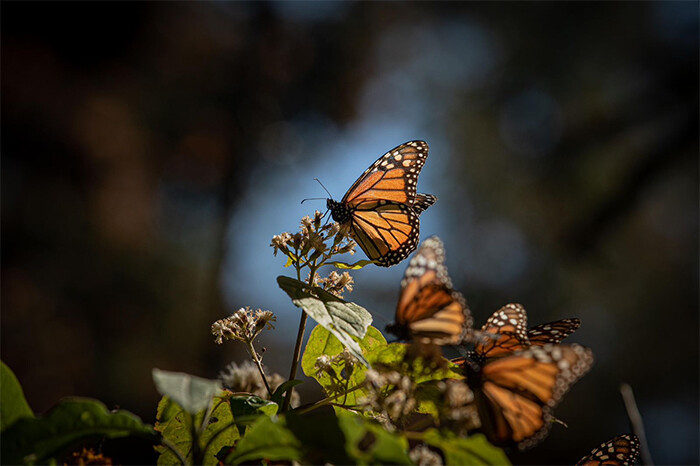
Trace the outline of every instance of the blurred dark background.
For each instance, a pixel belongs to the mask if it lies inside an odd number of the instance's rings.
[[[556,412],[570,427],[556,426],[542,446],[511,458],[524,463],[573,463],[599,442],[630,429],[618,390],[620,381],[632,384],[647,428],[651,451],[658,464],[698,464],[698,101],[698,2],[588,3],[28,3],[2,2],[2,358],[17,374],[34,411],[43,412],[65,395],[90,396],[133,411],[153,423],[157,399],[149,371],[156,367],[214,377],[229,362],[247,359],[234,344],[215,346],[209,324],[244,305],[273,310],[278,316],[277,329],[260,337],[268,367],[286,376],[299,314],[273,280],[287,271],[268,245],[273,234],[296,230],[299,218],[314,211],[314,203],[298,204],[303,197],[326,196],[313,179],[318,176],[338,199],[362,171],[382,153],[409,139],[426,139],[432,149],[418,187],[441,198],[422,218],[422,235],[439,234],[446,243],[448,265],[456,286],[467,296],[478,324],[507,302],[522,302],[533,324],[576,315],[584,325],[571,339],[592,347],[598,359],[593,369],[568,395]],[[370,309],[380,330],[392,316],[404,264],[388,269],[372,267],[354,273],[357,288],[349,298]],[[309,382],[301,388],[307,402],[317,395]]]

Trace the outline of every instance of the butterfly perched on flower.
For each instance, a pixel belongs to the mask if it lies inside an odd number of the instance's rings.
[[[505,356],[475,362],[469,358],[463,358],[457,362],[466,378],[466,382],[473,392],[481,423],[481,429],[492,444],[499,445],[516,445],[521,450],[528,449],[545,438],[553,421],[552,411],[572,385],[589,370],[593,362],[592,350],[576,344],[564,345],[547,343],[540,346],[531,345],[528,349],[516,351]]]
[[[638,436],[631,434],[621,434],[603,443],[595,448],[586,456],[581,459],[577,464],[577,466],[622,465],[626,466],[635,464],[640,452]]]
[[[492,336],[483,339],[475,345],[473,352],[475,357],[482,360],[506,355],[515,351],[527,349],[531,346],[541,346],[545,344],[557,344],[578,329],[581,323],[579,319],[573,318],[560,320],[539,325],[528,330],[527,314],[521,304],[511,303],[504,306],[492,314],[481,329],[482,334]]]
[[[419,215],[437,200],[436,196],[418,193],[416,188],[418,177],[428,155],[428,144],[423,141],[409,141],[389,151],[372,164],[353,184],[340,201],[327,198],[327,206],[334,220],[343,225],[349,225],[351,235],[369,258],[381,266],[388,267],[399,263],[415,249],[419,240]]]
[[[433,343],[439,345],[455,345],[468,338],[472,328],[472,317],[465,300],[461,294],[453,289],[445,264],[445,251],[441,240],[434,235],[423,241],[417,251],[411,259],[403,277],[400,294],[395,316],[395,324],[387,326],[387,330],[396,335],[401,339],[415,340],[424,343]]]

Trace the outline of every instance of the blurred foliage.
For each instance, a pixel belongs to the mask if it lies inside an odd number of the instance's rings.
[[[340,173],[348,169],[323,144],[336,139],[347,150],[370,134],[380,152],[408,139],[426,137],[432,148],[422,183],[436,176],[440,200],[430,213],[440,220],[435,232],[446,240],[455,286],[466,294],[478,322],[508,301],[523,301],[536,322],[577,315],[584,323],[575,337],[595,348],[600,361],[558,413],[571,427],[555,431],[542,448],[513,457],[518,462],[544,462],[572,463],[602,439],[627,429],[617,387],[622,380],[632,384],[647,424],[650,447],[658,463],[698,463],[698,86],[698,3],[690,2],[598,3],[274,3],[3,3],[1,16],[2,162],[2,356],[15,370],[31,406],[40,414],[68,394],[89,395],[128,407],[147,419],[155,419],[156,390],[148,391],[152,366],[212,375],[230,358],[213,345],[207,329],[260,277],[249,277],[254,264],[237,264],[232,273],[239,287],[223,281],[222,270],[228,257],[240,258],[256,237],[270,238],[247,219],[271,214],[251,211],[250,198],[286,205],[306,196],[262,189],[303,173],[308,179],[324,162]],[[389,287],[374,278],[354,300],[388,315],[395,305],[397,282]],[[275,346],[287,348],[289,336],[270,341],[268,361],[274,362]],[[397,141],[393,125],[409,128]],[[225,301],[222,286],[232,287]]]

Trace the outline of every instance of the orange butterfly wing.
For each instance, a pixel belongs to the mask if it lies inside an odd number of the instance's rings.
[[[410,141],[391,150],[378,159],[356,180],[340,202],[328,201],[334,220],[344,223],[350,221],[352,236],[371,260],[376,260],[379,266],[391,266],[401,261],[416,248],[419,238],[419,215],[437,200],[436,196],[417,193],[416,188],[418,176],[427,158],[429,146],[423,141]]]
[[[528,349],[529,345],[527,334],[527,316],[523,307],[520,304],[512,303],[504,306],[493,314],[482,327],[481,331],[486,336],[482,340],[475,345],[474,352],[479,356],[485,358],[490,358],[504,355],[519,350]]]
[[[394,202],[387,203],[383,201],[367,201],[358,205],[353,212],[351,231],[353,237],[371,260],[377,260],[379,265],[387,266],[396,264],[405,258],[417,246],[419,239],[419,224],[418,215],[410,208]]]
[[[543,346],[534,346],[527,350],[514,353],[508,356],[490,360],[478,372],[470,370],[467,361],[463,365],[467,373],[467,382],[474,392],[482,423],[482,429],[492,443],[499,445],[515,444],[522,450],[532,447],[547,435],[552,419],[551,412],[571,386],[590,369],[593,359],[591,351],[578,345],[555,345],[547,344]]]
[[[471,314],[462,295],[453,289],[444,262],[444,247],[438,237],[430,237],[423,242],[406,269],[401,285],[401,292],[397,306],[395,320],[396,324],[387,328],[402,338],[417,340],[426,343],[434,343],[440,345],[458,344],[465,339],[472,326]]]
[[[418,176],[428,156],[428,144],[423,141],[410,141],[390,150],[378,159],[360,176],[346,193],[341,202],[353,207],[362,202],[382,200],[405,204],[411,208],[413,204],[417,193],[416,188]]]
[[[474,352],[483,358],[490,358],[503,356],[513,352],[526,349],[532,346],[541,346],[545,344],[557,344],[577,330],[581,323],[578,318],[564,319],[539,325],[527,330],[527,315],[521,304],[511,303],[496,311],[486,322],[481,331],[490,335],[490,338],[485,338],[475,346]]]
[[[595,448],[586,456],[577,463],[577,466],[624,465],[634,465],[639,455],[640,451],[639,441],[636,435],[630,434],[622,434],[607,441]]]

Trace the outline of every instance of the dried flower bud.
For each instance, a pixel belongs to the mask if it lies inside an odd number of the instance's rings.
[[[330,357],[326,355],[322,355],[317,358],[314,366],[317,370],[317,374],[323,372],[327,374],[332,378],[337,378],[336,374],[332,367],[332,361]]]
[[[257,310],[253,311],[247,307],[238,309],[232,316],[217,321],[213,323],[211,328],[212,334],[216,336],[215,341],[220,344],[226,339],[233,339],[250,344],[259,334],[264,328],[273,329],[271,322],[276,321],[274,314],[270,311]]]
[[[421,466],[441,466],[444,464],[441,456],[436,452],[430,449],[427,445],[419,444],[409,452],[409,457],[416,465]]]
[[[288,253],[287,243],[292,239],[292,235],[288,232],[284,232],[279,235],[274,235],[271,242],[270,246],[274,248],[275,257],[279,249],[284,253]]]
[[[300,224],[302,229],[302,231],[306,231],[308,232],[312,231],[312,226],[314,225],[314,221],[308,216],[304,216],[301,220]]]
[[[453,408],[461,407],[474,401],[474,394],[464,381],[451,379],[446,381],[444,395],[445,402],[448,407]]]
[[[342,293],[346,290],[352,293],[354,281],[348,272],[344,272],[340,275],[336,271],[332,271],[327,278],[319,280],[325,290],[339,297],[342,297]]]

